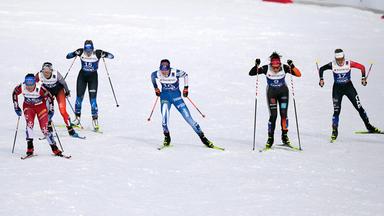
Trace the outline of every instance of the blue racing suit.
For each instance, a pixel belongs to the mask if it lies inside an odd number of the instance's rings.
[[[188,76],[186,72],[177,69],[171,68],[168,76],[163,75],[160,70],[156,71],[151,74],[151,78],[154,88],[158,88],[157,84],[156,79],[161,83],[162,89],[160,96],[161,103],[162,125],[164,133],[169,133],[168,125],[171,105],[173,104],[176,108],[181,114],[185,120],[193,129],[198,135],[202,134],[201,128],[197,122],[193,120],[189,111],[181,96],[181,93],[179,89],[179,79],[184,77],[184,86],[188,86]]]

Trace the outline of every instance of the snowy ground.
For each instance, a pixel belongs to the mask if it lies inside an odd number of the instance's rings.
[[[353,81],[372,123],[384,129],[384,116],[382,111],[384,92],[381,86],[383,81],[384,36],[383,21],[374,13],[348,8],[329,8],[305,5],[279,5],[251,0],[137,1],[61,1],[54,4],[50,1],[0,1],[0,69],[4,83],[0,102],[2,123],[0,127],[0,215],[215,215],[382,215],[384,211],[384,148],[383,137],[379,135],[355,135],[352,131],[364,129],[357,113],[345,97],[343,104],[338,143],[329,144],[332,104],[331,97],[332,75],[327,71],[325,88],[318,87],[315,61],[325,64],[331,60],[334,48],[343,47],[347,56],[368,66],[371,61],[375,63],[367,87],[361,87],[359,71],[353,71]],[[63,128],[58,128],[66,152],[74,157],[70,160],[51,157],[47,142],[35,140],[35,149],[38,157],[25,161],[18,159],[25,151],[24,120],[20,125],[15,154],[10,154],[17,117],[11,105],[11,91],[27,72],[36,72],[44,61],[51,61],[64,75],[72,61],[65,59],[66,53],[81,47],[85,39],[93,39],[95,46],[113,53],[117,58],[106,61],[120,105],[116,109],[103,64],[100,64],[98,101],[103,134],[95,134],[87,130],[78,132],[88,137],[85,141],[69,138]],[[281,150],[263,153],[251,152],[252,143],[255,79],[247,76],[256,56],[265,59],[274,50],[280,51],[286,58],[291,58],[303,73],[303,77],[294,81],[303,149],[300,153]],[[156,149],[162,142],[161,120],[158,106],[151,122],[146,121],[155,98],[149,74],[156,69],[161,58],[169,58],[173,66],[189,71],[190,83],[190,96],[207,116],[204,120],[188,102],[193,116],[200,124],[206,135],[218,145],[226,148],[225,152],[214,151],[203,147],[198,138],[173,108],[171,116],[171,132],[174,148],[161,152]],[[268,113],[265,100],[265,77],[260,77],[260,96],[258,101],[257,142],[258,148],[265,144]],[[76,62],[67,79],[73,95],[80,62]],[[90,107],[86,96],[83,107],[83,124],[91,128]],[[290,138],[297,143],[293,105],[290,109]],[[63,124],[58,111],[54,119],[57,124]],[[275,139],[279,142],[278,128]]]

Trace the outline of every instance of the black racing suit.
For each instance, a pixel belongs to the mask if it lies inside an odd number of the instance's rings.
[[[358,112],[366,127],[369,128],[370,126],[368,117],[364,109],[361,104],[359,97],[356,90],[353,85],[351,79],[350,70],[346,69],[346,73],[341,73],[341,75],[334,72],[334,82],[332,90],[332,94],[333,104],[334,111],[332,119],[332,126],[334,130],[338,130],[339,121],[339,117],[341,110],[342,99],[344,95],[350,100],[352,104]],[[357,62],[351,61],[345,61],[345,64],[350,65],[349,68],[356,68],[361,70],[363,77],[365,77],[365,67]],[[335,65],[335,64],[331,62],[319,68],[319,75],[320,79],[323,79],[323,74],[325,70],[333,70]]]
[[[77,94],[75,106],[75,112],[76,116],[81,116],[81,111],[82,103],[87,85],[88,85],[89,98],[90,100],[92,116],[96,120],[98,116],[98,108],[96,100],[97,95],[98,83],[98,76],[97,71],[100,58],[106,58],[113,59],[114,57],[113,55],[105,51],[101,50],[97,50],[93,52],[91,56],[87,56],[82,48],[79,49],[70,53],[65,57],[68,59],[73,58],[76,56],[80,56],[82,68],[79,72],[77,79]]]
[[[267,77],[267,99],[270,116],[268,124],[268,133],[269,137],[273,137],[276,125],[277,113],[277,104],[279,104],[279,109],[281,120],[281,124],[282,134],[286,134],[288,131],[288,120],[287,116],[289,100],[289,91],[287,86],[285,82],[285,74],[288,73],[300,77],[301,75],[300,71],[294,67],[292,69],[287,65],[284,64],[278,73],[272,72],[269,65],[265,65],[259,68],[253,67],[249,73],[250,76],[253,76],[257,74],[265,74]]]

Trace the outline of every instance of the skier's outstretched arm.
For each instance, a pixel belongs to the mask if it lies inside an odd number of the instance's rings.
[[[100,58],[98,59],[103,58],[114,59],[114,55],[106,51],[101,50],[97,49],[99,50],[96,50],[96,54],[97,58]]]
[[[83,52],[83,48],[80,48],[75,51],[71,52],[67,54],[66,59],[70,59],[76,57],[76,56],[80,56]]]

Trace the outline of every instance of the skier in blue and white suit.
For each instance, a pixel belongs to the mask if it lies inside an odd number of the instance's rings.
[[[182,78],[184,79],[184,85],[183,96],[186,97],[188,96],[188,74],[184,71],[170,67],[170,62],[167,58],[160,61],[160,68],[156,71],[151,74],[151,78],[156,95],[160,96],[161,102],[162,125],[165,138],[164,139],[164,145],[169,147],[171,140],[168,125],[171,105],[173,104],[187,122],[199,136],[201,140],[207,147],[212,148],[214,147],[213,143],[206,138],[199,125],[192,117],[185,103],[181,96],[181,92],[179,88],[179,79]],[[156,80],[158,80],[162,86],[162,90],[159,89]]]

